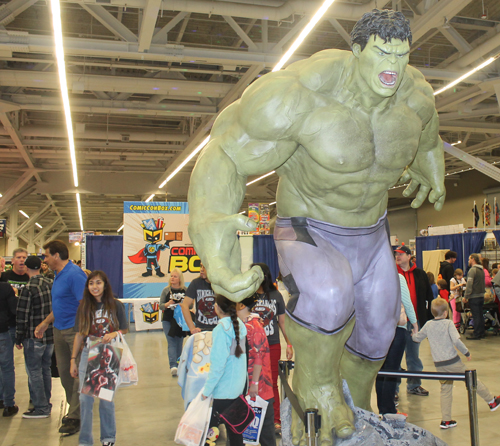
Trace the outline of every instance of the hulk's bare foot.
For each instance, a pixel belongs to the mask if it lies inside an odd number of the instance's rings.
[[[354,432],[354,416],[344,399],[340,374],[340,359],[344,351],[344,346],[352,331],[354,324],[353,318],[340,333],[333,335],[323,335],[301,326],[287,318],[286,323],[286,330],[294,346],[296,358],[293,380],[293,389],[303,409],[317,408],[322,416],[320,442],[323,446],[333,445],[333,431],[338,438],[346,438]],[[292,409],[292,441],[295,446],[302,446],[306,444],[304,424]]]
[[[371,361],[358,357],[346,350],[342,356],[340,364],[340,370],[342,377],[346,379],[355,406],[373,412],[370,401],[373,387],[377,374],[385,360]]]

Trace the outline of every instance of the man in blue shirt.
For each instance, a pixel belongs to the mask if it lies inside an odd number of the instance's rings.
[[[79,385],[78,379],[72,379],[70,372],[70,365],[75,334],[73,328],[75,324],[75,319],[79,303],[82,298],[87,277],[83,270],[69,260],[68,247],[62,241],[54,240],[44,245],[45,255],[45,260],[50,268],[56,273],[52,287],[52,313],[35,329],[36,338],[41,338],[51,322],[54,326],[54,346],[56,354],[57,365],[61,381],[64,388],[69,408],[68,413],[63,419],[59,432],[71,435],[77,433],[80,428],[80,418],[79,397],[78,393]]]

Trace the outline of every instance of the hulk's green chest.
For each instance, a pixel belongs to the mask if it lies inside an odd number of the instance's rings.
[[[299,141],[313,160],[328,170],[335,172],[357,172],[376,165],[389,170],[402,169],[412,161],[416,153],[422,129],[422,122],[415,112],[409,107],[403,104],[394,106],[381,111],[374,111],[370,113],[332,101],[330,104],[317,108],[306,117],[299,136]]]

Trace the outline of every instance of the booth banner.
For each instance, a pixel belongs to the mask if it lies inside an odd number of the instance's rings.
[[[159,297],[162,291],[168,284],[169,274],[175,267],[182,271],[186,286],[195,278],[199,276],[200,266],[200,260],[193,247],[187,230],[189,221],[188,204],[184,202],[124,202],[123,257],[123,286],[124,298],[140,298]],[[141,313],[140,320],[144,320]]]
[[[151,302],[142,303],[138,304],[134,304],[134,315],[135,325],[136,331],[156,329],[162,329],[161,316],[159,308],[159,300],[151,300]]]
[[[0,219],[0,239],[5,237],[6,233],[6,220],[4,219]]]

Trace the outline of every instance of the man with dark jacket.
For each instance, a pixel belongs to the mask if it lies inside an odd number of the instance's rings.
[[[406,246],[402,245],[395,250],[395,254],[398,273],[402,275],[406,280],[419,327],[422,327],[428,320],[432,319],[432,315],[430,311],[431,303],[433,299],[433,293],[426,273],[414,264],[410,262],[411,256],[411,250]],[[423,365],[419,357],[419,344],[414,342],[411,338],[412,325],[408,322],[408,329],[406,332],[406,344],[405,351],[406,355],[407,371],[419,372],[423,370]],[[418,378],[407,378],[407,393],[420,396],[426,396],[430,393],[421,386],[421,380]]]
[[[441,274],[443,280],[445,280],[447,284],[446,289],[450,292],[450,280],[453,278],[455,269],[453,265],[457,258],[457,253],[451,250],[445,253],[445,260],[440,263],[440,267],[439,274]]]
[[[469,257],[469,266],[470,268],[467,275],[467,283],[463,300],[465,302],[469,302],[469,306],[471,310],[474,327],[474,331],[473,335],[465,338],[469,340],[479,340],[485,337],[485,329],[484,324],[483,311],[485,288],[485,273],[478,254],[471,254]]]

